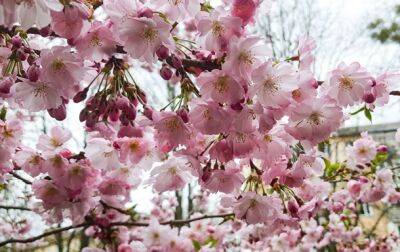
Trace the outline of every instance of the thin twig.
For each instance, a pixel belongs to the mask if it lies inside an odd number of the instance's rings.
[[[16,206],[10,206],[0,205],[0,209],[13,210],[29,211],[32,211],[32,209],[26,208],[28,207]]]
[[[27,184],[31,185],[33,183],[27,179],[24,178],[17,174],[16,172],[12,171],[8,173],[10,173],[14,177],[22,181]]]
[[[54,235],[62,232],[77,228],[93,226],[98,225],[95,223],[89,223],[85,222],[77,225],[73,225],[61,228],[54,229],[50,231],[44,233],[40,235],[25,239],[17,239],[11,238],[11,239],[0,242],[0,247],[4,246],[8,244],[17,243],[28,243],[36,241],[48,236]],[[225,213],[227,214],[207,215],[185,220],[177,220],[162,222],[159,224],[163,225],[178,226],[182,226],[189,223],[205,219],[222,218],[227,219],[232,217],[235,215],[232,213]],[[139,222],[114,222],[107,225],[107,227],[118,226],[124,226],[131,227],[135,226],[144,227],[149,226],[149,223]]]

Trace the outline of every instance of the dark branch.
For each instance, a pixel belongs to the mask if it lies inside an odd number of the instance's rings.
[[[12,176],[22,181],[27,184],[31,185],[33,183],[27,179],[24,178],[17,174],[16,172],[12,171],[10,172],[9,172]]]
[[[17,243],[28,243],[36,241],[46,237],[66,231],[73,229],[92,226],[97,225],[94,223],[89,223],[85,222],[77,225],[73,225],[61,228],[54,229],[50,231],[44,233],[40,235],[25,239],[14,239],[14,238],[0,242],[0,247],[4,246],[8,244]],[[162,222],[159,224],[163,225],[178,226],[182,226],[189,223],[205,219],[220,218],[228,219],[233,217],[235,215],[232,213],[225,213],[227,214],[210,215],[206,215],[190,219],[184,220],[177,220]],[[144,227],[149,226],[149,223],[139,222],[116,222],[108,224],[108,227],[117,226],[121,226],[134,227],[132,226]]]
[[[33,211],[32,210],[26,207],[18,206],[10,206],[0,205],[0,209],[13,210],[29,211]]]

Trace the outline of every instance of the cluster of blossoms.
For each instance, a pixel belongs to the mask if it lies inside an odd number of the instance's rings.
[[[0,95],[3,106],[0,127],[0,176],[5,183],[23,171],[32,177],[32,191],[36,201],[34,209],[49,225],[69,219],[78,227],[86,227],[86,234],[103,243],[106,251],[210,251],[234,248],[279,251],[285,250],[336,249],[343,251],[391,251],[400,240],[394,235],[374,240],[353,221],[361,203],[399,204],[400,194],[393,180],[394,174],[389,168],[380,169],[388,151],[386,146],[379,146],[365,133],[348,148],[349,158],[343,163],[332,164],[318,148],[339,128],[348,116],[345,111],[349,106],[357,106],[368,115],[378,106],[387,105],[392,86],[400,80],[400,74],[390,73],[374,76],[356,62],[347,65],[342,63],[322,80],[317,80],[312,70],[314,42],[310,37],[299,39],[297,54],[285,60],[273,58],[268,43],[248,32],[260,2],[253,0],[224,1],[223,5],[215,7],[202,0],[164,1],[105,0],[101,1],[66,0],[16,1],[0,0]],[[88,133],[85,150],[76,154],[67,145],[72,136],[69,130],[57,126],[39,137],[35,149],[21,143],[23,119],[7,119],[4,111],[22,109],[31,112],[47,111],[50,116],[60,121],[65,120],[70,102],[83,103],[79,118]],[[125,209],[131,201],[131,193],[141,185],[151,186],[155,192],[179,191],[191,184],[195,184],[200,192],[187,222],[170,210],[179,206],[175,197],[157,196],[150,216],[142,216],[133,209]],[[147,70],[157,72],[180,91],[163,109],[149,103],[145,92],[132,73],[130,68],[138,62]],[[207,216],[207,198],[210,193],[219,193],[218,215]],[[43,48],[29,44],[32,39],[49,40],[57,45]],[[219,226],[208,217],[223,218],[224,224]],[[86,252],[105,251],[97,248],[85,248]],[[338,181],[344,185],[340,190],[333,187]]]

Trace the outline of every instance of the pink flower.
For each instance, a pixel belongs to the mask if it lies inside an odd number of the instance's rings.
[[[257,140],[257,144],[258,148],[254,156],[262,160],[267,163],[270,164],[277,160],[283,156],[290,157],[291,155],[290,142],[294,140],[289,134],[284,131],[282,126],[275,126],[271,131],[260,134]]]
[[[118,151],[114,147],[111,142],[105,139],[101,138],[93,138],[88,141],[87,146],[85,150],[85,154],[90,161],[92,166],[95,168],[106,171],[115,169],[119,167],[120,163],[119,164]]]
[[[297,88],[297,77],[295,72],[291,65],[286,63],[281,63],[276,65],[275,66],[271,60],[254,70],[252,74],[252,78],[254,85],[250,87],[249,93],[251,97],[256,96],[258,101],[265,107],[271,106],[272,107],[284,107],[288,105],[292,96],[292,92]]]
[[[61,150],[65,147],[64,145],[71,137],[72,136],[70,131],[68,130],[62,129],[61,127],[55,126],[50,131],[50,136],[43,134],[39,137],[39,140],[37,146],[38,149],[47,152],[56,152]]]
[[[96,181],[96,173],[94,169],[86,164],[82,162],[78,162],[76,163],[72,163],[68,165],[65,172],[63,177],[59,178],[53,178],[59,183],[68,188],[72,190],[78,190],[87,187],[92,186]]]
[[[176,147],[180,144],[184,144],[188,140],[190,136],[190,132],[188,127],[186,126],[181,117],[175,114],[168,112],[164,112],[157,115],[153,115],[155,123],[154,127],[156,130],[155,136],[161,146],[160,147],[166,152],[170,151],[172,148]]]
[[[216,159],[221,162],[226,163],[224,162],[228,162],[233,159],[233,148],[229,143],[229,142],[225,140],[220,140],[222,141],[219,141],[215,144],[213,144],[209,151],[210,155],[210,156],[212,159]]]
[[[32,149],[26,147],[16,153],[14,157],[14,160],[16,164],[29,174],[34,177],[40,174],[41,173],[45,172],[44,167],[44,161],[43,157]]]
[[[254,21],[254,17],[256,12],[256,10],[259,4],[259,0],[234,0],[233,5],[232,14],[233,16],[241,18],[244,25],[248,24],[250,22]]]
[[[44,179],[40,179],[42,180],[35,181],[32,186],[33,191],[35,195],[37,198],[42,200],[42,203],[45,209],[49,209],[57,207],[62,207],[62,205],[66,203],[67,199],[67,195],[66,191],[62,188],[55,185],[52,181]]]
[[[242,174],[240,169],[234,167],[232,163],[229,163],[225,170],[212,170],[209,178],[205,181],[201,181],[203,187],[214,192],[218,192],[218,191],[226,193],[230,193],[237,189],[239,189],[243,182],[244,178]]]
[[[220,70],[214,70],[211,72],[204,72],[196,79],[201,87],[200,90],[205,99],[210,98],[214,100],[215,102],[223,104],[225,103],[230,104],[235,104],[241,101],[244,97],[244,91],[242,85],[234,79]]]
[[[67,6],[63,11],[59,12],[52,11],[51,14],[52,19],[51,26],[52,30],[58,35],[67,39],[75,39],[79,37],[83,32],[89,28],[89,23],[86,16],[81,11],[77,6]]]
[[[197,28],[200,34],[200,41],[204,46],[204,48],[208,50],[217,52],[221,50],[227,52],[230,40],[234,37],[240,37],[242,31],[241,22],[240,18],[227,15],[223,9],[218,8],[213,10],[210,14],[202,12],[196,16],[197,21],[198,19]]]
[[[168,46],[171,44],[170,37],[170,32],[171,26],[163,21],[160,17],[154,16],[153,18],[141,17],[128,17],[124,22],[119,24],[118,27],[117,33],[125,50],[135,59],[142,59],[148,62],[153,62],[155,59],[155,52],[161,45]]]
[[[375,157],[377,153],[377,145],[375,141],[373,140],[371,136],[369,136],[367,132],[363,132],[362,134],[361,132],[361,138],[356,140],[353,144],[353,145],[348,147],[347,150],[349,158],[354,159],[357,163],[364,164],[369,162],[373,160]]]
[[[312,144],[316,144],[328,138],[332,132],[339,128],[342,121],[343,114],[341,108],[334,104],[329,99],[323,98],[317,98],[319,99],[309,100],[296,105],[291,109],[290,117],[288,125],[286,125],[285,130],[295,138],[299,140],[310,142]]]
[[[56,108],[62,104],[61,94],[59,89],[55,85],[54,83],[42,81],[34,82],[28,80],[24,80],[12,86],[11,91],[15,100],[21,107],[26,109],[32,112],[36,112],[47,109]]]
[[[314,61],[314,56],[312,55],[312,51],[316,48],[316,44],[314,39],[306,36],[304,36],[299,39],[299,43],[298,50],[299,52],[300,70],[310,70],[311,66]]]
[[[255,37],[248,37],[232,41],[230,44],[229,51],[227,56],[226,61],[223,65],[223,70],[230,75],[245,79],[246,80],[250,80],[251,75],[252,71],[259,65],[262,57],[270,56],[270,49],[266,45],[261,43],[259,38]]]
[[[278,217],[281,210],[280,201],[278,198],[270,196],[262,196],[254,192],[250,191],[248,192],[242,193],[241,198],[235,203],[234,207],[234,211],[236,218],[243,219],[249,224],[264,223],[270,224]]]
[[[174,190],[180,189],[185,186],[191,177],[189,170],[184,160],[179,158],[170,158],[165,162],[161,165],[154,168],[151,172],[151,177],[150,182],[152,182],[154,188],[159,192],[169,191]]]
[[[214,102],[209,102],[205,104],[195,104],[195,107],[192,108],[189,115],[190,121],[194,126],[199,131],[204,134],[217,134],[227,132],[230,126],[230,121],[229,113],[216,103]],[[221,118],[225,118],[225,120],[221,120]]]
[[[84,58],[93,60],[94,61],[99,62],[104,59],[108,59],[116,49],[116,43],[114,40],[113,35],[108,25],[103,25],[99,22],[94,22],[88,32],[76,41],[75,45],[77,49],[80,56]]]
[[[175,0],[171,1],[159,0],[154,0],[153,3],[154,7],[159,10],[165,13],[168,18],[169,19],[173,21],[182,21],[189,17],[194,17],[200,10],[200,4],[199,0]]]
[[[77,54],[71,52],[71,48],[69,47],[58,46],[47,50],[43,50],[41,54],[40,61],[42,67],[41,74],[41,79],[55,84],[58,89],[60,94],[65,98],[72,98],[73,95],[75,95],[75,90],[72,88],[77,85],[87,76],[89,68],[83,66],[83,60],[79,58]]]
[[[50,24],[51,20],[50,14],[50,10],[57,11],[62,11],[63,5],[59,1],[55,0],[38,0],[36,1],[25,1],[19,2],[17,13],[19,22],[20,22],[23,29],[27,29],[35,25],[36,25],[40,28],[44,27]]]
[[[145,157],[149,150],[149,146],[146,140],[142,138],[128,138],[126,137],[119,140],[118,141],[118,142],[121,147],[120,153],[120,157],[122,162],[126,162],[128,159],[132,164],[136,164],[140,162],[143,157]]]
[[[153,216],[150,220],[149,226],[144,230],[143,237],[143,243],[148,247],[159,245],[166,246],[167,241],[169,236],[171,232],[171,230],[168,226],[162,225],[160,225],[158,221]]]
[[[388,103],[389,99],[389,94],[392,87],[396,85],[400,82],[400,74],[398,73],[384,73],[376,78],[374,82],[373,80],[372,87],[372,93],[375,97],[376,99],[375,103],[380,106],[382,106]]]
[[[322,85],[326,94],[337,102],[341,106],[345,106],[357,104],[358,102],[362,101],[365,91],[369,90],[371,86],[371,77],[367,71],[357,62],[354,62],[348,66],[342,62],[337,69],[332,71],[328,76],[326,83]]]

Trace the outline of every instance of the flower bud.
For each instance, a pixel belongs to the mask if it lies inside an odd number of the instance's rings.
[[[182,63],[181,59],[174,55],[172,57],[172,66],[177,69],[182,67]]]
[[[22,45],[22,40],[20,36],[16,35],[11,38],[11,43],[14,48],[20,48]]]
[[[141,10],[140,10],[138,14],[138,17],[142,17],[151,18],[153,17],[153,10],[152,10],[149,8],[145,8]]]
[[[149,120],[153,120],[152,115],[153,115],[153,111],[152,109],[148,107],[144,107],[144,111],[143,112],[144,116],[146,116]]]
[[[66,113],[66,108],[65,104],[61,104],[60,106],[56,108],[48,109],[48,111],[49,115],[59,121],[62,121],[66,119],[67,111]]]
[[[123,110],[127,119],[131,121],[135,120],[136,118],[137,113],[135,107],[131,105],[129,105]]]
[[[119,117],[120,113],[118,109],[115,105],[111,105],[111,107],[110,105],[108,109],[109,113],[108,116],[110,120],[110,121],[115,122],[119,120]]]
[[[375,95],[370,92],[366,92],[365,94],[364,92],[363,99],[366,103],[372,104],[371,103],[375,102],[376,98]]]
[[[51,30],[50,26],[45,26],[47,27],[44,27],[39,30],[39,34],[44,37],[46,37],[50,35],[52,31]]]
[[[385,145],[379,145],[377,148],[377,152],[380,153],[387,153],[388,151],[388,147]]]
[[[164,60],[168,58],[169,54],[169,49],[163,45],[162,45],[157,49],[156,54],[160,60]]]
[[[186,109],[180,109],[177,111],[177,115],[182,118],[182,119],[186,124],[189,121],[189,117]]]
[[[173,73],[170,68],[165,65],[160,69],[160,74],[163,79],[166,80],[170,80],[172,76]]]
[[[86,99],[88,91],[88,88],[86,88],[82,90],[75,94],[74,98],[73,96],[73,101],[76,103],[78,103]]]
[[[35,64],[31,65],[27,70],[27,76],[30,81],[35,82],[39,79],[40,71],[40,67]]]

